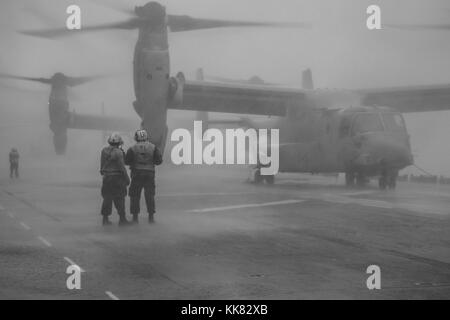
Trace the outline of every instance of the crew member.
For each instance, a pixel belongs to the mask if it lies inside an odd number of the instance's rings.
[[[135,134],[135,138],[136,144],[128,150],[125,159],[125,163],[130,166],[131,172],[131,184],[129,189],[130,203],[130,211],[133,216],[133,222],[138,224],[138,216],[140,212],[140,201],[142,190],[143,188],[145,197],[149,223],[154,223],[155,205],[154,197],[155,193],[155,166],[162,164],[162,155],[159,149],[149,141],[148,133],[144,130],[138,130]]]
[[[111,225],[109,218],[112,213],[112,206],[114,205],[120,218],[119,222],[119,226],[129,225],[129,223],[126,218],[125,205],[125,200],[127,193],[127,187],[130,183],[130,179],[127,172],[124,161],[124,152],[121,148],[123,141],[120,135],[114,132],[108,139],[108,146],[103,149],[101,153],[101,168],[100,172],[103,177],[103,183],[101,192],[103,198],[103,202],[101,210],[101,214],[103,217],[103,225]]]
[[[20,156],[17,150],[18,149],[12,148],[9,154],[10,168],[10,177],[12,180],[15,176],[15,178],[19,178],[19,158]]]

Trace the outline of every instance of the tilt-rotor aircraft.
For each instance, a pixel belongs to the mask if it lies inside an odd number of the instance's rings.
[[[139,37],[135,48],[134,65],[135,110],[142,120],[142,127],[151,132],[152,142],[164,150],[168,133],[167,122],[167,109],[269,116],[264,120],[246,117],[246,127],[279,129],[279,149],[280,155],[279,172],[307,172],[314,173],[345,172],[347,185],[364,184],[368,177],[378,176],[380,188],[394,188],[398,172],[413,163],[409,138],[401,112],[412,112],[446,110],[450,109],[450,85],[346,91],[314,90],[310,79],[308,88],[284,88],[275,86],[197,81],[186,81],[182,73],[170,78],[170,63],[168,45],[168,29],[175,32],[211,28],[241,26],[269,26],[273,24],[196,19],[186,16],[167,15],[164,7],[155,1],[135,8],[134,17],[124,22],[88,27],[74,33],[110,29],[139,29]],[[71,32],[64,29],[23,32],[30,35],[50,38],[66,35]],[[91,121],[92,127],[84,129],[116,130],[114,122]],[[259,171],[255,170],[255,180],[260,181]],[[274,177],[264,177],[270,184]]]
[[[75,113],[69,111],[69,107],[68,88],[78,86],[94,80],[99,77],[69,77],[62,73],[55,73],[51,78],[43,78],[27,77],[5,74],[0,74],[0,78],[5,79],[12,79],[36,82],[52,86],[48,102],[49,110],[50,128],[54,135],[53,140],[55,151],[58,154],[64,154],[67,146],[67,129],[74,126],[75,122],[79,123],[83,121],[83,119],[77,117]]]

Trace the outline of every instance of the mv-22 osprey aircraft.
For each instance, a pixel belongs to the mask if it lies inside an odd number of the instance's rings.
[[[86,116],[80,115],[70,111],[69,94],[69,88],[81,85],[96,79],[98,76],[86,77],[70,77],[58,72],[49,78],[44,78],[28,77],[5,74],[0,74],[0,78],[5,79],[12,79],[36,82],[52,86],[51,87],[48,103],[49,110],[50,128],[53,133],[53,141],[56,154],[65,154],[67,145],[67,128],[90,129],[92,121],[97,127],[97,129],[102,130],[97,117],[93,115]],[[125,123],[114,118],[105,119],[105,117],[101,115],[101,121],[107,120],[108,124],[117,126],[117,130],[131,127],[129,121]]]
[[[412,112],[450,110],[450,85],[419,87],[390,88],[367,90],[343,91],[313,90],[311,77],[309,86],[303,89],[198,81],[186,81],[182,72],[170,78],[170,63],[168,45],[168,29],[174,32],[223,27],[246,26],[268,26],[272,24],[204,19],[197,19],[186,16],[167,15],[164,7],[155,1],[134,9],[135,17],[123,22],[84,28],[80,31],[68,31],[63,29],[23,32],[30,35],[45,37],[57,37],[72,33],[111,29],[139,29],[139,38],[135,47],[134,66],[135,110],[142,120],[142,127],[150,131],[152,142],[164,150],[168,133],[167,120],[167,109],[269,116],[264,120],[247,117],[243,126],[257,128],[279,128],[280,172],[307,172],[314,173],[345,172],[347,185],[363,185],[369,177],[378,176],[380,189],[394,188],[399,170],[413,164],[409,137],[401,112]],[[117,121],[97,118],[93,120],[85,115],[82,121],[72,123],[74,128],[81,127],[85,129],[116,130]],[[264,177],[270,184],[274,177]]]

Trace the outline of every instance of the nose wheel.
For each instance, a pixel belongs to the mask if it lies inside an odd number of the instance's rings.
[[[368,181],[367,176],[363,174],[365,173],[359,172],[346,172],[345,176],[346,182],[346,186],[349,187],[354,187],[355,185],[358,187],[364,187],[367,185]]]
[[[394,171],[394,172],[385,173],[380,176],[379,181],[379,188],[380,190],[384,190],[388,189],[393,190],[397,187],[396,186],[398,175],[398,171]]]
[[[355,184],[355,174],[352,172],[346,172],[345,175],[346,186],[349,187],[353,187]]]

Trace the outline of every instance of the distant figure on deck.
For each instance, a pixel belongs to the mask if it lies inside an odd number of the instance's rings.
[[[135,134],[135,138],[136,144],[128,150],[125,159],[126,165],[130,166],[131,172],[131,184],[129,189],[130,203],[130,212],[133,216],[133,222],[138,224],[138,217],[140,213],[140,200],[143,188],[145,197],[149,223],[154,223],[155,205],[154,197],[155,193],[155,166],[162,164],[162,155],[159,149],[149,141],[148,133],[144,130],[138,130]]]
[[[12,148],[10,154],[9,152],[10,171],[10,177],[12,180],[15,176],[15,178],[19,178],[19,160],[20,156],[17,150],[18,149]]]
[[[103,217],[103,226],[111,225],[109,218],[112,213],[112,206],[114,205],[120,218],[119,222],[119,226],[124,226],[129,224],[126,218],[125,205],[125,200],[127,193],[127,187],[130,183],[130,179],[127,172],[124,161],[124,152],[121,148],[123,141],[120,135],[116,133],[112,133],[108,140],[109,145],[102,150],[101,155],[101,168],[100,172],[103,177],[103,182],[101,191],[103,199],[101,214]]]

